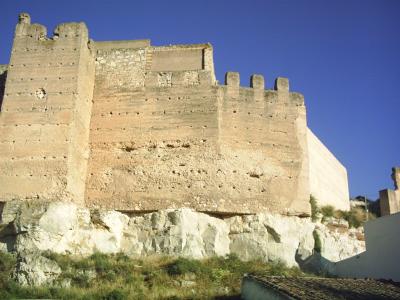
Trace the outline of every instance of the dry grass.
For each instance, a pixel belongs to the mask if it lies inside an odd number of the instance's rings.
[[[87,258],[76,258],[50,253],[43,254],[58,263],[63,271],[55,286],[30,288],[18,286],[10,277],[12,269],[15,263],[15,258],[8,254],[0,254],[0,268],[3,264],[0,286],[0,299],[43,298],[72,299],[239,299],[241,280],[243,274],[297,276],[306,275],[297,268],[288,268],[281,264],[265,263],[259,261],[243,262],[233,255],[224,258],[218,257],[202,260],[156,256],[139,259],[132,259],[123,254],[111,255],[95,254]],[[66,288],[60,285],[70,282],[70,287]]]

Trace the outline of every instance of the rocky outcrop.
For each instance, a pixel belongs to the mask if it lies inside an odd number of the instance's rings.
[[[281,262],[289,266],[296,266],[314,254],[314,231],[316,231],[321,241],[321,255],[328,260],[334,262],[364,251],[365,247],[360,230],[350,229],[345,223],[329,224],[314,223],[308,218],[291,217],[272,214],[264,214],[236,216],[223,219],[214,217],[185,208],[179,209],[171,209],[131,216],[116,211],[90,210],[71,203],[61,202],[42,203],[38,202],[14,201],[3,204],[0,227],[0,250],[5,251],[14,251],[23,257],[18,268],[18,281],[27,284],[40,284],[48,282],[41,279],[41,274],[57,274],[57,268],[41,258],[36,260],[49,268],[40,271],[35,265],[28,267],[33,260],[24,254],[49,250],[61,254],[87,256],[96,252],[109,253],[122,252],[130,256],[137,257],[158,254],[196,258],[200,259],[215,256],[224,256],[228,254],[235,254],[243,260],[260,259],[264,261]],[[26,275],[30,273],[38,274],[38,278]]]
[[[24,253],[19,255],[15,271],[14,276],[17,282],[22,285],[33,285],[35,286],[52,284],[58,277],[61,273],[61,269],[56,262],[45,257],[41,256],[40,252],[35,251],[35,252]]]
[[[355,255],[364,251],[365,251],[365,243],[363,237],[363,233],[362,229],[350,229],[346,228],[345,230],[341,229],[340,227],[336,230],[326,226],[317,223],[316,227],[316,231],[321,241],[321,256],[328,260],[332,262],[336,262],[347,258]]]
[[[307,219],[303,219],[296,217],[290,217],[277,215],[263,214],[258,215],[238,216],[227,219],[226,221],[230,226],[230,238],[231,242],[230,247],[231,253],[237,254],[242,260],[259,259],[266,261],[280,261],[284,263],[288,266],[298,266],[295,259],[297,251],[304,259],[312,254],[314,246],[314,241],[312,233],[315,225]]]
[[[223,256],[229,254],[229,225],[222,220],[211,217],[205,214],[195,212],[190,209],[183,208],[178,210],[166,210],[131,218],[124,230],[124,240],[121,247],[121,251],[130,255],[138,256],[143,255],[159,254],[176,255],[197,258],[201,258],[213,256]]]

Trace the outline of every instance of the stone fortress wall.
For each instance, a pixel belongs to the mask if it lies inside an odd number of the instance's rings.
[[[28,14],[21,14],[17,27],[9,65],[0,117],[0,200],[24,199],[65,200],[92,207],[99,207],[124,211],[150,211],[168,208],[189,207],[202,211],[217,213],[254,213],[265,211],[299,215],[310,214],[309,196],[315,186],[309,176],[340,178],[339,191],[329,198],[329,202],[340,208],[348,206],[348,191],[344,168],[335,160],[321,160],[319,168],[310,168],[309,153],[330,152],[321,145],[309,152],[308,133],[303,95],[289,91],[289,81],[284,78],[277,78],[274,90],[265,90],[264,79],[261,75],[252,75],[249,87],[241,87],[239,73],[227,72],[225,85],[219,85],[215,79],[212,46],[208,44],[161,46],[151,46],[149,40],[98,42],[89,40],[87,29],[83,23],[67,23],[57,26],[54,37],[48,38],[43,25],[31,24]],[[319,195],[329,194],[332,190],[330,180],[321,180],[318,186]],[[325,173],[324,163],[333,171]]]
[[[59,24],[52,39],[48,39],[45,26],[37,24],[31,24],[29,15],[21,14],[16,30],[7,76],[0,120],[0,169],[2,198],[6,200],[15,198],[52,200],[57,198],[63,200],[74,199],[74,201],[83,203],[85,187],[85,179],[88,148],[89,126],[93,85],[94,63],[87,45],[88,33],[84,23]]]
[[[349,199],[349,195],[347,174],[347,170],[316,136],[309,128],[308,130],[307,137],[309,156],[309,170],[310,190],[312,195],[317,199],[320,206],[329,205],[342,210],[349,210],[349,201],[340,201],[340,199]]]

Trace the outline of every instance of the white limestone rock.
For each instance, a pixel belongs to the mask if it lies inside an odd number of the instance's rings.
[[[349,228],[349,222],[343,219],[338,219],[333,217],[329,217],[329,218],[324,219],[322,223],[325,225],[333,227],[342,228]]]
[[[19,256],[14,274],[14,277],[19,284],[26,286],[30,286],[51,285],[58,277],[61,273],[61,269],[56,262],[53,261],[40,255],[40,252],[28,252],[24,253]]]
[[[116,211],[94,210],[94,211],[65,202],[54,202],[50,203],[13,201],[5,204],[1,213],[0,234],[0,249],[5,252],[14,250],[18,253],[50,250],[56,253],[85,256],[91,255],[95,252],[110,253],[122,252],[135,257],[157,254],[161,254],[194,258],[204,258],[214,256],[224,256],[231,253],[238,255],[243,260],[260,259],[264,261],[281,262],[289,266],[296,266],[313,255],[314,243],[313,231],[316,229],[322,243],[322,257],[334,262],[357,254],[365,250],[364,242],[360,240],[361,232],[341,226],[334,226],[311,222],[309,218],[292,217],[266,213],[262,214],[230,217],[224,220],[185,208],[164,210],[131,217]]]
[[[128,226],[124,233],[125,237],[122,250],[127,254],[137,256],[141,255],[162,254],[201,258],[213,256],[223,256],[229,253],[229,239],[228,235],[229,229],[227,224],[222,220],[211,217],[205,214],[196,212],[190,209],[185,208],[174,210],[165,210],[131,218]]]
[[[76,206],[75,204],[66,202],[57,202],[45,203],[41,202],[33,203],[14,203],[10,202],[5,204],[6,217],[1,219],[11,223],[14,229],[15,239],[13,247],[17,252],[32,251],[36,250],[43,251],[50,250],[57,253],[88,256],[97,251],[105,253],[115,253],[120,252],[123,233],[123,228],[127,225],[129,218],[124,214],[114,211],[103,211],[91,213],[88,209]],[[11,212],[15,210],[19,212],[15,214]]]
[[[296,261],[296,255],[299,255],[303,259],[311,255],[314,247],[314,240],[312,234],[315,225],[307,219],[270,214],[257,214],[259,215],[238,216],[227,219],[226,221],[230,226],[230,241],[231,239],[230,251],[238,256],[242,260],[260,259],[264,261],[281,262],[290,267],[298,265]]]
[[[321,256],[326,259],[332,262],[336,262],[350,257],[365,251],[365,243],[363,240],[359,240],[354,232],[359,231],[361,234],[361,229],[357,230],[348,230],[344,231],[334,230],[322,224],[318,224],[316,230],[320,238],[321,242]]]

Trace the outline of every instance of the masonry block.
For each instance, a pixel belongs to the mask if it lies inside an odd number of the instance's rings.
[[[279,91],[283,91],[288,92],[289,90],[289,79],[287,78],[282,77],[278,77],[275,81],[275,90]]]
[[[79,37],[81,35],[87,38],[88,36],[88,30],[85,24],[81,22],[79,23],[75,23],[71,22],[73,23],[63,23],[58,25],[55,30],[54,33],[55,36],[61,38],[75,37]]]
[[[259,89],[264,90],[265,88],[265,84],[263,75],[253,74],[250,79],[250,87],[254,88],[255,89]]]
[[[230,87],[239,87],[240,85],[240,76],[238,72],[227,72],[225,76],[225,85],[226,85]]]

